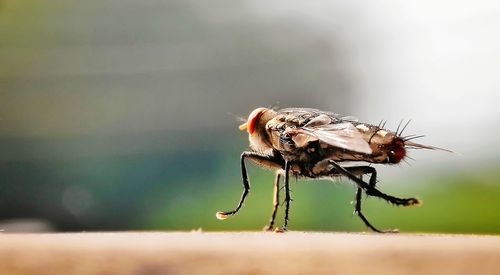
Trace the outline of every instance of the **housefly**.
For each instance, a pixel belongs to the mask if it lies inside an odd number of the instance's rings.
[[[291,198],[289,182],[291,176],[302,177],[314,179],[344,176],[353,181],[357,187],[355,198],[355,212],[368,228],[377,232],[395,232],[395,230],[379,230],[368,221],[361,211],[361,197],[363,192],[367,195],[381,198],[395,205],[402,206],[420,205],[421,201],[415,198],[399,198],[383,193],[376,188],[377,178],[377,170],[369,164],[396,164],[403,160],[407,154],[407,149],[420,149],[447,150],[431,146],[416,143],[411,140],[422,136],[401,136],[408,123],[400,130],[392,131],[385,129],[385,125],[373,125],[359,122],[353,117],[343,117],[337,114],[314,109],[302,108],[291,108],[276,110],[265,108],[257,108],[251,112],[246,122],[238,127],[248,132],[251,151],[244,151],[241,155],[241,170],[244,189],[236,208],[230,211],[217,212],[216,217],[222,220],[237,213],[242,206],[249,192],[250,187],[244,160],[249,159],[258,164],[276,171],[274,186],[274,203],[271,218],[265,230],[286,231],[288,226],[290,205]],[[279,204],[280,177],[284,177],[284,195],[285,213],[283,228],[274,228],[275,219]],[[367,165],[347,166],[344,162],[363,162]],[[370,178],[366,183],[361,176],[370,174]]]

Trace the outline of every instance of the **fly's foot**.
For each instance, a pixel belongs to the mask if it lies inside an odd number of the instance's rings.
[[[420,206],[422,205],[422,201],[418,199],[414,198],[409,198],[404,200],[405,201],[403,205],[404,206],[406,207],[411,206]]]
[[[269,232],[273,232],[275,228],[271,225],[266,225],[263,229],[263,231]]]
[[[389,234],[392,234],[399,233],[399,230],[397,229],[386,229],[381,231],[378,233],[382,233],[387,234],[385,233]]]
[[[216,213],[216,218],[220,220],[224,220],[228,218],[229,216],[230,215],[226,212],[225,212],[220,211]]]
[[[287,232],[287,229],[283,227],[284,228],[277,227],[272,231],[275,233],[283,233]]]

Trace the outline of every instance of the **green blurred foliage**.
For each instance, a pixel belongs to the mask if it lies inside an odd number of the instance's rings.
[[[498,185],[500,178],[493,170],[479,171],[473,174],[440,175],[418,178],[398,183],[384,182],[382,174],[379,188],[387,193],[402,197],[416,196],[424,201],[423,205],[418,207],[395,207],[382,200],[375,198],[367,198],[363,200],[363,211],[372,223],[381,228],[397,228],[404,232],[443,232],[500,234],[500,214],[495,210],[500,208],[500,189]],[[205,195],[185,201],[180,199],[174,204],[169,203],[162,211],[157,211],[144,221],[147,227],[158,229],[194,229],[201,228],[205,230],[258,230],[266,225],[271,213],[272,205],[272,189],[274,174],[269,171],[262,171],[258,168],[250,168],[250,176],[252,187],[250,194],[243,208],[237,215],[222,221],[215,220],[215,211],[228,210],[235,206],[241,191],[241,180],[233,175],[239,171],[237,158],[233,157],[232,162],[222,162],[219,169],[225,172],[220,174],[214,189],[206,191]],[[363,231],[368,230],[353,212],[354,185],[345,179],[327,180],[308,180],[300,179],[291,183],[293,197],[290,226],[294,230]],[[278,226],[283,221],[283,205],[277,219]]]
[[[216,211],[233,209],[242,191],[239,163],[239,152],[235,146],[229,146],[230,151],[200,149],[162,154],[132,155],[112,157],[90,157],[55,160],[2,162],[0,166],[0,214],[3,218],[38,217],[49,221],[59,230],[116,230],[120,229],[141,230],[259,230],[267,224],[271,213],[274,173],[249,163],[248,168],[252,189],[244,206],[238,214],[222,222],[215,218]],[[373,224],[380,228],[397,228],[404,232],[443,232],[500,234],[500,222],[498,210],[500,206],[500,178],[495,169],[485,169],[472,173],[426,175],[399,182],[388,182],[384,180],[384,173],[380,174],[378,188],[389,194],[404,197],[416,196],[425,202],[419,207],[395,207],[377,198],[365,198],[362,205],[364,213]],[[315,180],[293,179],[291,183],[293,197],[290,226],[291,230],[332,231],[368,231],[360,219],[353,214],[354,185],[346,179],[326,180]],[[284,206],[281,206],[277,221],[278,226],[282,223]]]

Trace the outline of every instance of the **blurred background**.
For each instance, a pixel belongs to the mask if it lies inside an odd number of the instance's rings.
[[[355,116],[362,121],[375,124],[384,119],[393,130],[401,119],[413,119],[405,133],[426,135],[419,142],[455,150],[457,154],[434,151],[411,151],[409,161],[395,166],[379,166],[379,188],[387,193],[403,197],[416,196],[425,202],[421,208],[396,208],[374,197],[363,201],[364,213],[379,228],[398,228],[405,232],[423,232],[500,233],[500,147],[497,143],[500,132],[500,109],[497,105],[500,93],[500,39],[498,35],[500,4],[496,1],[460,3],[451,0],[407,2],[385,1],[319,1],[247,0],[241,1],[143,0],[34,1],[0,0],[0,229],[8,231],[175,230],[261,230],[271,214],[273,173],[250,164],[251,194],[240,214],[225,221],[215,220],[215,211],[233,209],[242,190],[238,155],[248,147],[246,133],[238,131],[238,116],[243,117],[259,106],[312,107]],[[367,231],[361,221],[352,214],[355,188],[348,180],[326,181],[298,181],[292,183],[291,229],[296,230]]]

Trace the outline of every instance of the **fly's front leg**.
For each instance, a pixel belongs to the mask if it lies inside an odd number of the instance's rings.
[[[278,171],[277,170],[274,184],[273,197],[273,209],[271,217],[269,223],[264,229],[266,231],[272,231],[273,229],[276,216],[279,205],[279,195],[280,185],[279,187],[280,178],[282,171]]]
[[[361,210],[362,188],[358,186],[355,197],[355,208],[354,213],[362,220],[364,224],[374,232],[383,233],[390,233],[397,232],[397,230],[380,230],[373,226],[367,219],[364,215]],[[375,188],[376,182],[376,178],[377,174],[376,169],[370,166],[358,166],[356,167],[346,167],[345,169],[351,173],[355,175],[359,175],[359,179],[363,182],[363,175],[370,174],[369,187]]]
[[[380,230],[373,226],[367,219],[361,211],[361,201],[363,188],[368,194],[373,193],[378,194],[378,197],[387,198],[391,198],[390,202],[395,203],[391,200],[395,200],[398,202],[403,202],[402,206],[403,205],[408,206],[416,203],[413,202],[419,202],[418,200],[413,198],[407,199],[402,199],[390,196],[383,193],[379,191],[375,188],[377,181],[377,174],[376,169],[370,166],[342,167],[336,163],[332,161],[329,162],[336,168],[333,171],[332,176],[343,175],[356,182],[357,186],[358,185],[355,198],[355,212],[364,223],[368,227],[372,230],[379,233],[395,233],[399,231],[397,229],[385,230]],[[371,174],[370,179],[368,184],[362,180],[362,176],[367,174]]]
[[[254,152],[246,151],[241,154],[240,162],[241,164],[242,181],[243,185],[243,192],[239,201],[235,209],[228,211],[220,211],[216,213],[216,217],[221,220],[228,218],[228,216],[236,214],[242,206],[250,190],[250,185],[248,179],[247,172],[245,164],[245,159],[248,158],[255,162],[266,166],[275,167],[281,167],[281,164],[275,159],[271,156],[264,155]]]
[[[375,168],[368,166],[357,166],[355,167],[345,167],[344,169],[349,173],[353,175],[354,177],[359,176],[359,180],[364,182],[362,178],[364,174],[371,174],[370,179],[368,186],[375,189],[376,181],[376,172]],[[394,232],[394,230],[386,231],[382,231],[374,227],[367,219],[361,211],[361,203],[362,193],[363,189],[358,186],[355,197],[355,208],[354,212],[364,223],[368,227],[372,230],[379,233]],[[337,169],[333,169],[329,176],[340,176],[345,175]]]
[[[330,160],[329,163],[334,166],[334,167],[338,172],[340,174],[347,177],[358,185],[358,187],[364,189],[367,195],[378,197],[383,199],[393,204],[400,206],[408,206],[417,205],[421,204],[421,201],[415,198],[398,198],[384,193],[375,188],[376,181],[376,177],[372,177],[370,180],[370,185],[360,179],[355,175],[351,172],[346,169],[335,162]]]
[[[355,211],[354,211],[363,222],[368,227],[375,232],[382,233],[395,233],[399,231],[396,229],[384,230],[380,230],[373,226],[367,219],[361,211],[362,188],[357,187],[355,198]],[[375,188],[376,182],[376,169],[370,166],[360,166],[356,167],[346,167],[346,170],[352,173],[352,174],[359,175],[359,179],[362,180],[362,176],[366,174],[371,174],[369,182],[369,186],[372,188]]]

